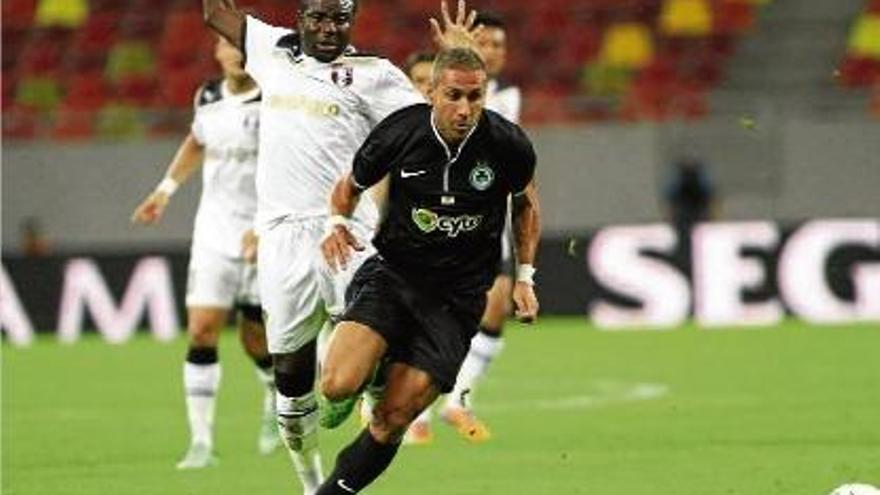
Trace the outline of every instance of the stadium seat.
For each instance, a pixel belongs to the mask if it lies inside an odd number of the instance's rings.
[[[603,65],[628,69],[638,69],[648,64],[654,56],[654,48],[650,32],[646,26],[638,23],[627,22],[613,25],[606,30],[599,53],[599,60]]]
[[[2,121],[3,135],[3,139],[33,139],[38,136],[39,126],[39,113],[35,110],[16,106],[14,106],[8,110],[4,112]]]
[[[94,132],[94,122],[95,114],[91,111],[72,108],[62,105],[55,114],[53,125],[50,134],[52,138],[60,140],[84,140],[92,137]]]
[[[709,35],[713,25],[711,8],[707,0],[665,0],[660,14],[659,21],[660,32],[666,36],[687,37],[701,37]]]
[[[97,131],[98,136],[103,138],[118,139],[128,139],[140,137],[144,134],[144,123],[142,119],[142,113],[135,108],[127,105],[117,104],[111,104],[104,107],[98,114]]]
[[[136,75],[146,75],[152,73],[155,65],[154,60],[153,53],[148,43],[141,41],[123,41],[112,47],[109,53],[105,72],[108,78],[115,81],[125,76]]]
[[[142,107],[147,107],[154,101],[157,93],[157,87],[155,78],[151,75],[129,75],[121,78],[116,84],[115,93],[116,99],[122,103],[133,106]]]
[[[45,27],[56,26],[73,29],[82,25],[87,17],[89,12],[89,6],[87,0],[39,0],[35,17],[35,25]]]
[[[66,41],[63,36],[57,38],[50,34],[33,34],[31,38],[19,54],[16,68],[18,72],[24,75],[44,75],[56,72],[59,68],[62,59],[62,55],[66,45]]]
[[[67,81],[67,90],[61,106],[71,110],[80,111],[95,111],[106,103],[110,90],[103,78],[102,74],[98,72],[91,72],[87,73],[76,73],[71,75]]]
[[[734,35],[742,33],[751,29],[754,25],[755,20],[754,13],[754,5],[745,0],[723,0],[715,2],[713,34]]]
[[[27,30],[22,28],[8,27],[4,25],[2,31],[2,68],[4,79],[8,77],[10,73],[15,66],[19,55],[27,40]]]
[[[2,26],[3,30],[11,28],[23,29],[31,26],[33,21],[36,5],[36,0],[3,0],[2,5]]]
[[[73,54],[92,53],[106,53],[113,42],[116,34],[119,19],[117,14],[113,12],[97,12],[91,15],[83,27],[76,34],[73,39]]]
[[[194,96],[196,90],[203,81],[202,73],[196,68],[189,68],[191,69],[170,72],[164,75],[158,89],[158,102],[166,106],[177,109],[191,109],[193,104]]]
[[[58,83],[54,78],[39,76],[32,76],[21,79],[17,85],[15,101],[18,106],[43,112],[50,110],[56,106],[61,99],[61,90]]]
[[[850,55],[845,58],[838,71],[838,81],[843,87],[858,88],[865,88],[870,86],[880,79],[880,60],[869,57]]]
[[[880,14],[866,14],[859,17],[856,21],[852,29],[848,42],[849,53],[854,56],[880,59]]]

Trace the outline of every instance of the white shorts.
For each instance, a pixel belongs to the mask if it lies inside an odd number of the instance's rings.
[[[188,272],[186,302],[187,307],[207,307],[232,308],[237,305],[260,306],[257,276],[257,269],[255,265],[246,263],[240,258],[233,258],[208,249],[192,249]]]
[[[266,317],[266,327],[269,352],[275,354],[294,352],[315,339],[329,316],[341,314],[345,304],[345,291],[355,271],[374,251],[370,242],[370,231],[354,223],[352,230],[366,250],[356,253],[346,270],[332,273],[322,257],[320,244],[324,236],[324,218],[316,219],[279,222],[261,234],[258,250],[258,261],[260,292]]]

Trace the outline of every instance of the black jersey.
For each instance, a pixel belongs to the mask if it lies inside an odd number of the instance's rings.
[[[389,174],[390,181],[386,214],[373,241],[380,255],[405,277],[421,285],[428,284],[436,288],[476,292],[488,290],[497,271],[509,195],[522,193],[533,177],[536,158],[531,142],[521,129],[495,112],[486,110],[473,130],[457,149],[450,149],[440,136],[433,123],[431,107],[424,103],[399,110],[382,121],[371,133],[355,156],[353,178],[357,188],[367,189]]]

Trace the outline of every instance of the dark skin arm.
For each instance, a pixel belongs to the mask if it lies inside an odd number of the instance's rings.
[[[534,264],[541,230],[540,219],[540,209],[536,186],[533,180],[520,195],[514,197],[512,206],[513,228],[517,252],[517,259],[519,264]],[[516,306],[516,317],[527,324],[536,321],[539,306],[532,284],[517,280],[513,292],[513,299]]]
[[[206,24],[217,33],[225,38],[237,48],[243,50],[241,45],[243,41],[242,36],[245,24],[245,14],[237,8],[234,0],[203,0],[203,17]]]

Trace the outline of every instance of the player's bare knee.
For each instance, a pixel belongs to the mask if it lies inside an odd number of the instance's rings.
[[[320,389],[322,394],[327,398],[332,401],[345,399],[357,393],[361,385],[352,377],[332,368],[325,368],[322,372],[320,383]]]

